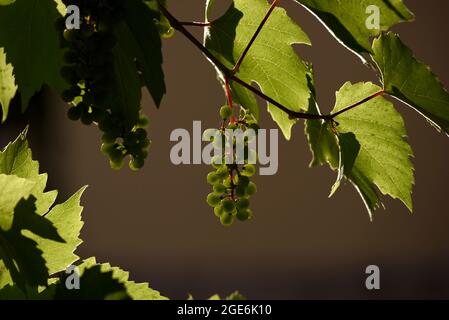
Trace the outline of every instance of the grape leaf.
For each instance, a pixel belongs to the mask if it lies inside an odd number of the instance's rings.
[[[15,83],[15,78],[13,74],[13,68],[11,64],[6,64],[6,55],[3,48],[0,48],[0,104],[2,108],[2,117],[1,122],[6,121],[8,115],[9,107],[11,101],[14,97],[16,93],[18,87]]]
[[[67,11],[66,8],[65,4],[61,1],[63,0],[54,0],[57,6],[57,8],[58,12],[62,15],[60,16],[65,16]]]
[[[378,35],[383,31],[390,29],[394,25],[402,22],[414,20],[414,16],[403,3],[402,0],[342,0],[338,1],[320,0],[294,0],[301,4],[317,17],[320,21],[335,38],[346,47],[357,55],[365,62],[365,58],[360,54],[365,53],[371,53],[371,47],[370,38]],[[365,23],[371,14],[366,12],[368,7],[373,5],[379,8],[380,12],[380,29],[368,29]]]
[[[9,5],[15,2],[17,0],[0,0],[0,6],[4,6]]]
[[[374,53],[373,58],[382,74],[383,82],[386,92],[415,109],[440,131],[449,134],[449,95],[438,78],[433,74],[428,66],[421,63],[416,60],[411,50],[393,33],[388,33],[375,40],[373,44],[373,49]]]
[[[22,111],[26,110],[30,98],[45,84],[49,85],[60,92],[65,88],[66,84],[60,74],[60,70],[63,64],[63,52],[60,48],[58,34],[54,24],[56,20],[60,15],[53,0],[18,0],[14,3],[5,7],[0,7],[0,47],[4,47],[8,61],[13,65],[16,82],[17,82],[22,101]]]
[[[98,274],[108,275],[109,280],[106,279],[106,276],[103,276],[105,281],[117,283],[123,286],[125,295],[118,296],[121,298],[130,298],[136,300],[167,300],[167,298],[161,296],[159,292],[149,287],[147,283],[140,283],[138,284],[129,280],[129,273],[117,267],[111,267],[111,265],[107,263],[103,264],[98,264],[95,258],[91,257],[83,261],[78,267],[79,272],[81,276],[80,283],[82,289],[84,285],[86,291],[90,291],[90,286],[99,286],[95,279],[91,281],[86,281],[84,274],[90,270],[95,269],[98,277]],[[77,292],[80,290],[73,290],[71,294],[74,299],[84,298]],[[67,293],[68,291],[62,285],[59,289],[59,293],[63,298]],[[89,299],[96,298],[89,295]],[[107,293],[111,293],[109,289]]]
[[[14,176],[9,176],[4,174],[0,174],[0,228],[6,231],[12,227],[14,218],[14,209],[18,202],[23,198],[27,198],[31,193],[34,187],[35,183],[29,180],[21,178]]]
[[[1,289],[0,290],[0,300],[49,300],[53,298],[55,289],[55,286],[43,287],[44,286],[38,287],[32,287],[27,285],[25,290],[26,294],[24,292],[19,286],[15,285],[8,285]]]
[[[123,283],[113,277],[113,270],[102,270],[101,265],[94,265],[89,267],[80,267],[80,288],[76,290],[68,290],[65,285],[65,277],[56,285],[55,296],[53,297],[57,300],[126,300],[130,299],[129,295],[126,293],[126,289]]]
[[[26,199],[19,200],[13,211],[13,222],[11,227],[6,230],[0,226],[0,256],[9,272],[12,280],[24,291],[26,283],[31,286],[46,285],[49,276],[45,261],[42,255],[42,251],[37,247],[37,243],[23,234],[22,231],[27,230],[44,238],[60,242],[64,242],[50,221],[36,213],[35,198],[31,195]],[[20,180],[24,179],[13,176],[0,175],[0,190],[5,190],[5,186],[9,184],[15,184]],[[3,196],[10,197],[2,193],[1,202],[3,202]],[[2,209],[0,215],[5,214]]]
[[[293,44],[305,44],[310,45],[310,41],[306,34],[288,17],[284,9],[276,8],[272,14],[248,53],[237,74],[240,78],[248,83],[255,82],[265,94],[273,98],[293,111],[307,110],[308,99],[310,94],[306,76],[307,68],[303,61],[299,58],[292,47]],[[214,21],[210,27],[206,28],[205,35],[205,46],[227,67],[232,68],[241,55],[268,10],[269,6],[266,0],[236,0],[222,17]],[[279,126],[287,139],[291,138],[291,129],[296,121],[290,119],[286,113],[269,104],[268,109],[275,121]],[[238,93],[237,96],[244,107],[248,109],[256,103],[252,93],[242,91],[241,87],[236,84],[232,84],[233,91]],[[208,2],[207,12],[212,4]]]
[[[406,133],[403,119],[390,102],[381,97],[377,97],[356,108],[337,116],[335,120],[339,125],[334,128],[329,123],[316,120],[307,121],[306,132],[315,158],[312,164],[317,165],[327,162],[334,169],[339,168],[343,170],[343,175],[351,181],[362,196],[371,218],[373,211],[382,204],[376,191],[376,187],[384,194],[400,200],[412,211],[413,206],[411,196],[412,188],[414,183],[413,168],[410,158],[413,154],[410,145],[404,140]],[[381,90],[381,88],[371,83],[346,84],[337,92],[334,113],[367,97]],[[343,143],[341,137],[346,134],[353,134],[356,138],[348,136]],[[345,158],[349,159],[349,168],[344,168],[348,163],[344,164]],[[331,191],[335,192],[338,187],[338,182]],[[333,134],[337,138],[331,139]],[[320,125],[323,127],[318,131]]]
[[[65,241],[64,243],[52,241],[26,232],[24,234],[37,242],[38,246],[43,252],[43,256],[47,263],[48,270],[50,275],[66,270],[67,267],[79,259],[74,253],[75,249],[83,242],[79,237],[81,229],[84,224],[81,219],[81,214],[83,209],[80,205],[80,198],[87,187],[84,187],[62,204],[57,205],[50,210],[44,217],[53,223],[59,234]]]
[[[126,38],[121,37],[122,41],[128,40],[123,47],[130,51],[129,54],[137,59],[145,84],[152,96],[154,101],[158,107],[166,90],[164,79],[164,74],[162,68],[163,59],[161,49],[161,41],[158,30],[153,21],[158,17],[146,4],[139,0],[129,0],[124,2],[125,9],[124,13],[127,26],[126,31],[128,34]]]
[[[46,213],[54,202],[57,195],[57,191],[44,192],[48,178],[47,174],[39,174],[39,166],[38,162],[33,160],[31,150],[26,139],[27,129],[25,129],[14,142],[8,144],[2,153],[0,150],[0,174],[14,175],[28,180],[34,182],[32,193],[36,198],[37,213],[40,214]]]

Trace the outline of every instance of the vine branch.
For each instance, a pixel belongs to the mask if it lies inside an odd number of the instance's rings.
[[[233,69],[231,70],[232,74],[236,74],[238,71],[241,65],[249,50],[250,49],[260,33],[262,29],[265,25],[272,13],[278,4],[279,4],[280,0],[274,0],[271,5],[268,11],[259,25],[256,31],[253,35],[245,49],[236,63]]]
[[[161,12],[166,16],[173,28],[180,32],[208,58],[224,76],[226,82],[227,80],[228,83],[224,85],[229,89],[229,80],[231,80],[239,84],[261,98],[270,103],[287,114],[288,114],[291,119],[297,119],[320,120],[331,121],[336,117],[377,97],[385,94],[384,90],[378,92],[354,104],[343,109],[336,113],[323,115],[300,112],[296,112],[291,110],[285,106],[244,81],[237,76],[235,74],[249,50],[271,14],[278,4],[280,0],[274,0],[271,6],[242,55],[237,62],[234,68],[230,69],[227,67],[217,58],[198,40],[183,25],[194,25],[198,26],[209,27],[214,24],[211,22],[202,23],[190,22],[181,22],[170,13],[167,8],[158,1]]]

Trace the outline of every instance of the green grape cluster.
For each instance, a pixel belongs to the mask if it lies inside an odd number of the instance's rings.
[[[218,130],[219,134],[214,136],[222,139],[214,139],[214,143],[215,147],[222,150],[222,155],[212,160],[212,165],[215,169],[207,175],[207,182],[212,186],[213,190],[207,197],[207,203],[214,209],[214,213],[219,219],[223,226],[231,226],[236,219],[240,221],[247,221],[253,217],[253,213],[250,207],[250,197],[256,193],[257,189],[256,184],[249,179],[256,173],[256,168],[254,164],[248,163],[250,158],[249,154],[252,150],[248,150],[248,141],[245,141],[245,155],[243,160],[243,164],[231,163],[226,163],[227,158],[225,153],[231,143],[232,143],[234,155],[233,159],[237,160],[235,155],[236,145],[236,141],[228,141],[227,136],[227,129],[235,130],[240,128],[243,132],[249,128],[253,129],[257,133],[258,127],[257,122],[251,114],[242,109],[239,120],[234,121],[233,116],[233,110],[228,106],[223,106],[220,110],[220,115],[223,121],[223,126]],[[231,120],[226,126],[225,124],[230,118]]]
[[[145,128],[149,120],[143,117],[133,125],[125,124],[123,115],[113,107],[113,96],[116,86],[114,49],[117,41],[114,31],[116,25],[122,22],[123,0],[63,0],[65,5],[77,5],[80,10],[80,29],[66,29],[65,18],[60,18],[57,22],[57,27],[61,32],[61,42],[65,50],[64,58],[65,64],[60,73],[71,86],[62,93],[63,100],[69,104],[68,117],[75,122],[79,120],[86,125],[97,124],[99,129],[103,132],[101,150],[109,158],[112,169],[121,169],[125,158],[128,154],[131,158],[129,165],[132,170],[137,170],[143,167],[150,144]]]
[[[167,7],[167,0],[144,0],[148,7],[156,13],[157,17],[153,21],[155,24],[161,37],[166,38],[170,38],[174,36],[175,30],[170,24],[169,20],[166,17],[166,16],[160,13],[159,6],[160,5]]]

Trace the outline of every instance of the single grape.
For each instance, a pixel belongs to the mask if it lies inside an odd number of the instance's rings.
[[[234,211],[235,207],[235,202],[231,199],[224,199],[220,201],[224,211],[228,213],[232,213]]]
[[[103,143],[101,146],[101,152],[104,154],[109,156],[109,155],[115,148],[114,144],[107,143]]]
[[[235,193],[237,197],[244,197],[246,194],[246,187],[241,185],[238,185],[235,190]]]
[[[256,172],[256,168],[255,166],[251,164],[248,164],[244,166],[242,172],[241,170],[241,175],[244,176],[249,177],[253,176]]]
[[[137,125],[138,127],[143,128],[147,128],[149,126],[149,122],[150,122],[148,118],[146,116],[142,115],[140,115]]]
[[[101,140],[102,140],[103,143],[109,144],[113,144],[116,140],[117,136],[112,132],[105,132],[102,136]]]
[[[68,110],[67,115],[68,113],[68,118],[73,121],[78,121],[80,119],[82,112],[81,108],[77,107],[72,107]]]
[[[237,176],[236,179],[236,184],[240,186],[245,187],[249,185],[250,181],[248,177],[244,176]]]
[[[111,150],[110,150],[108,154],[111,161],[115,162],[119,162],[123,160],[124,156],[123,157],[123,152],[119,149],[119,145],[117,144],[115,144]]]
[[[215,193],[210,193],[207,197],[207,202],[211,207],[215,207],[220,204],[221,198],[221,196],[219,194]]]
[[[213,189],[215,193],[220,194],[224,194],[226,192],[226,188],[223,184],[219,183],[215,183],[217,184],[214,184]]]
[[[207,181],[209,184],[214,185],[219,179],[216,174],[215,172],[210,172],[207,176]]]
[[[112,121],[111,121],[109,113],[106,113],[104,119],[103,118],[100,122],[99,120],[98,126],[101,131],[105,132],[109,131],[112,127]]]
[[[252,217],[252,213],[251,213],[250,209],[245,209],[247,210],[238,210],[237,213],[237,219],[241,221],[246,221]]]
[[[250,204],[249,200],[246,198],[240,198],[237,202],[236,206],[238,210],[245,210],[249,208]]]
[[[147,133],[145,129],[139,128],[135,131],[135,134],[138,140],[142,140],[147,138]]]
[[[215,217],[216,215],[219,219],[224,212],[223,207],[220,205],[214,207],[214,211]]]
[[[144,167],[144,162],[145,162],[143,158],[138,157],[134,157],[130,160],[129,165],[130,169],[134,171],[137,171]]]
[[[227,105],[220,107],[220,115],[222,119],[227,119],[232,115],[232,111],[231,107],[230,107]]]
[[[229,176],[229,171],[227,167],[228,166],[221,166],[221,167],[217,169],[216,174],[218,178],[223,180],[224,179],[228,176]]]
[[[220,217],[220,221],[223,226],[231,226],[233,224],[234,220],[234,216],[228,213],[223,213]]]
[[[123,165],[123,159],[120,161],[114,161],[110,160],[110,167],[114,170],[118,170],[122,169]]]
[[[226,188],[230,188],[231,186],[231,180],[229,176],[223,180],[223,184]]]
[[[256,183],[250,182],[246,189],[246,194],[250,196],[251,196],[257,192],[257,188],[255,184]]]
[[[88,126],[92,124],[93,122],[93,117],[91,113],[85,112],[81,115],[81,121],[83,124]]]

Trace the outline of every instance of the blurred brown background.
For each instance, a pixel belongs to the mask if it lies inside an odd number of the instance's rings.
[[[149,281],[152,286],[171,298],[185,298],[189,292],[198,298],[205,298],[215,293],[225,294],[237,289],[250,298],[282,298],[287,299],[310,298],[449,298],[449,236],[448,183],[449,139],[437,133],[419,115],[403,105],[396,103],[397,109],[405,116],[411,144],[415,151],[416,185],[414,191],[415,211],[412,215],[397,201],[384,200],[388,210],[378,211],[371,224],[360,198],[351,185],[346,185],[331,199],[326,198],[336,175],[327,168],[308,169],[311,156],[304,136],[302,123],[294,128],[292,141],[288,143],[280,138],[279,171],[276,176],[256,177],[259,191],[253,199],[254,220],[223,229],[204,200],[210,188],[205,182],[209,166],[173,166],[169,160],[170,132],[177,127],[191,130],[193,120],[202,120],[204,127],[216,127],[219,106],[225,101],[211,66],[193,46],[179,34],[164,43],[165,70],[168,93],[160,110],[156,110],[151,100],[145,95],[144,108],[151,118],[150,132],[153,142],[150,158],[144,170],[137,174],[125,169],[119,172],[112,171],[99,151],[100,137],[96,128],[89,128],[66,119],[66,108],[52,92],[45,90],[34,97],[27,116],[31,123],[30,139],[35,158],[40,161],[42,170],[49,173],[50,187],[60,189],[60,202],[86,183],[90,186],[83,199],[85,224],[82,234],[84,241],[78,252],[83,257],[96,256],[99,261],[108,261],[130,271],[136,281]],[[373,73],[362,65],[358,58],[341,47],[321,25],[301,7],[290,0],[284,0],[282,5],[310,36],[314,47],[296,47],[303,58],[314,63],[319,100],[322,110],[330,111],[334,103],[334,94],[345,81],[376,81]],[[403,24],[395,28],[419,59],[429,64],[445,85],[449,88],[449,46],[447,42],[449,2],[437,0],[429,1],[409,0],[405,3],[415,12],[417,19],[415,23]],[[202,20],[204,0],[171,1],[172,10],[181,20]],[[7,124],[0,128],[0,141],[2,145],[18,134],[27,121],[16,112]],[[365,289],[365,267],[372,263],[381,268],[381,291],[370,292]],[[276,127],[265,111],[261,124],[266,128]],[[221,14],[230,1],[217,2],[216,16]],[[194,32],[201,38],[201,29]]]

